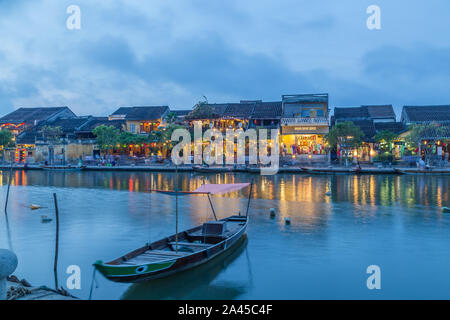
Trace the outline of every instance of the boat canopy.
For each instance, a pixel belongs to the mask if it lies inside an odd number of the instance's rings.
[[[171,195],[177,195],[179,196],[186,195],[213,194],[211,195],[222,194],[237,191],[244,188],[249,186],[251,183],[238,183],[234,184],[205,184],[193,191],[176,191],[178,192],[173,191],[155,190],[150,190],[153,192],[157,192],[166,194]]]

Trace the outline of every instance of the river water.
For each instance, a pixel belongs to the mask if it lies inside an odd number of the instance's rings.
[[[142,284],[119,284],[107,280],[97,273],[92,298],[97,299],[400,299],[450,299],[450,214],[441,213],[441,206],[450,206],[450,178],[443,176],[398,176],[394,175],[320,176],[282,174],[274,176],[264,176],[244,174],[199,174],[179,173],[179,189],[192,190],[204,183],[233,183],[254,181],[253,197],[250,207],[250,220],[247,236],[234,250],[205,265],[169,278]],[[84,299],[89,297],[93,270],[92,263],[98,260],[108,261],[145,244],[173,234],[175,230],[175,202],[173,197],[149,193],[149,189],[174,189],[175,173],[111,172],[73,172],[15,171],[12,177],[7,224],[4,215],[0,216],[0,247],[7,248],[11,245],[20,260],[16,275],[36,285],[54,286],[53,266],[55,242],[55,228],[53,193],[57,194],[60,212],[60,243],[58,277],[60,285],[67,287],[67,267],[78,265],[81,271],[81,289],[68,290],[74,295]],[[179,197],[180,231],[213,219],[207,198],[200,196]],[[225,196],[213,196],[213,202],[219,218],[245,211],[248,189]],[[366,270],[369,265],[378,265],[381,271],[381,290],[369,290],[366,283],[368,276]],[[4,171],[0,176],[2,208],[5,200],[9,173]],[[41,223],[42,214],[54,220],[48,223]],[[44,208],[33,211],[28,207],[36,203]],[[270,208],[276,208],[276,218],[270,218]],[[284,225],[285,216],[291,219],[291,225]]]

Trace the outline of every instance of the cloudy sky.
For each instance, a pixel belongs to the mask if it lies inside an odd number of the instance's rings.
[[[119,106],[138,105],[168,105],[174,109],[190,108],[205,95],[210,102],[228,102],[250,99],[279,100],[282,94],[329,92],[330,107],[393,103],[398,112],[404,104],[450,104],[450,2],[446,0],[411,1],[407,0],[271,0],[66,0],[0,0],[0,111],[2,115],[20,106],[68,106],[79,115],[108,115]],[[381,8],[381,30],[371,31],[366,28],[367,7],[373,3]],[[70,30],[66,28],[67,8],[77,4],[81,10],[81,30]]]

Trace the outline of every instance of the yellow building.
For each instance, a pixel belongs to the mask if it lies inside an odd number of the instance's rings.
[[[164,119],[168,114],[170,110],[168,106],[150,106],[146,107],[121,107],[108,117],[110,121],[119,120],[126,120],[126,130],[131,133],[138,134],[147,134],[157,130],[159,126],[163,123]]]
[[[325,137],[329,130],[329,124],[328,115],[329,111],[328,104],[328,94],[304,94],[300,95],[282,95],[281,139],[282,149],[288,155],[294,156],[304,154],[314,156],[324,156],[328,153]]]

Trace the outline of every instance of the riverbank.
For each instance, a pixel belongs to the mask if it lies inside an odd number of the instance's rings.
[[[15,277],[13,276],[8,278],[7,285],[7,300],[76,300],[78,299],[67,293],[57,291],[44,286],[38,287],[34,287],[25,280],[20,281]]]
[[[446,167],[442,168],[436,168],[421,170],[410,167],[381,167],[366,165],[359,168],[355,167],[329,166],[284,166],[279,168],[278,173],[307,174],[445,174],[450,174],[450,168]],[[246,166],[212,166],[208,167],[188,166],[178,166],[178,168],[172,165],[164,165],[142,166],[129,165],[125,166],[87,166],[82,169],[85,171],[114,171],[118,172],[122,171],[127,172],[173,172],[177,171],[182,172],[209,173],[240,173],[244,172],[257,174],[261,174],[261,168],[256,166],[244,167]],[[14,170],[44,170],[41,166],[35,165],[18,165],[13,167]],[[10,166],[0,166],[0,170],[10,170]]]

